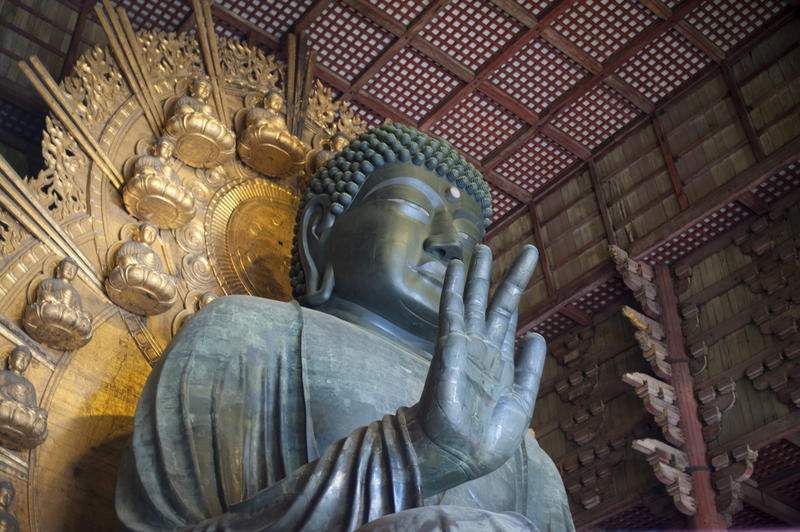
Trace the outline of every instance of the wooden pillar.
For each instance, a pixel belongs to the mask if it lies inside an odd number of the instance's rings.
[[[711,484],[711,474],[706,455],[707,450],[702,433],[702,427],[698,415],[697,403],[694,393],[694,382],[689,368],[688,359],[683,339],[677,301],[669,267],[660,263],[655,269],[655,279],[662,308],[661,321],[664,327],[668,351],[672,359],[672,372],[671,383],[674,389],[676,404],[680,413],[680,424],[685,441],[684,450],[687,455],[689,466],[687,472],[692,475],[697,511],[690,519],[692,528],[702,530],[726,530],[725,521],[716,509],[715,494]]]

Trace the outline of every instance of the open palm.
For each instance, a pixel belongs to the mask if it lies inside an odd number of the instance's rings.
[[[421,464],[426,495],[486,474],[503,464],[519,446],[529,424],[539,385],[545,353],[545,343],[541,336],[532,333],[522,340],[516,365],[514,358],[514,345],[519,299],[536,265],[539,252],[532,246],[525,247],[489,303],[488,298],[492,257],[488,247],[480,245],[474,251],[468,277],[461,261],[455,260],[448,265],[440,304],[438,337],[432,363],[420,401],[414,408],[417,422],[439,452],[436,478],[428,478],[431,464]]]

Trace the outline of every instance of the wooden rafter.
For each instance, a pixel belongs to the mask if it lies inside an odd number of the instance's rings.
[[[536,245],[540,252],[539,257],[539,261],[541,265],[548,295],[552,295],[555,291],[555,286],[552,271],[547,253],[547,249],[544,244],[541,225],[540,225],[534,204],[530,202],[528,209]]]
[[[592,185],[593,192],[603,224],[606,235],[606,240],[609,245],[617,245],[616,237],[613,225],[608,208],[608,204],[605,197],[605,193],[599,180],[594,162],[593,160],[588,160],[587,167]]]
[[[773,516],[787,524],[793,524],[795,525],[800,523],[800,511],[782,502],[761,490],[746,483],[742,483],[742,490],[743,500],[752,506]]]
[[[75,55],[77,51],[78,45],[81,41],[84,27],[90,13],[93,2],[87,0],[83,0],[82,6],[75,24],[64,60],[59,78],[61,79],[70,74],[75,59]]]
[[[683,190],[683,186],[674,163],[674,158],[667,139],[663,131],[660,120],[656,114],[652,119],[652,124],[657,140],[660,149],[676,196],[682,211],[688,209],[688,200]]]

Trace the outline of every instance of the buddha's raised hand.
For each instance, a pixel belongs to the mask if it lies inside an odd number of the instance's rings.
[[[488,247],[479,244],[473,253],[469,274],[465,276],[464,265],[460,260],[452,260],[447,268],[440,304],[439,327],[435,352],[420,401],[410,411],[410,436],[419,460],[424,494],[428,496],[491,472],[508,460],[521,443],[529,424],[538,390],[545,354],[545,340],[537,334],[529,334],[520,342],[520,352],[515,365],[514,348],[518,306],[521,294],[530,279],[538,258],[536,247],[525,246],[489,303],[488,298],[492,257]]]

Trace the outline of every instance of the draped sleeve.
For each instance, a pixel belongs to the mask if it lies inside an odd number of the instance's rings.
[[[335,442],[318,458],[313,442],[313,431],[308,412],[302,362],[302,316],[296,303],[282,303],[253,297],[231,296],[220,298],[191,318],[176,336],[149,377],[137,407],[132,440],[124,454],[117,485],[116,500],[117,515],[128,530],[171,530],[180,528],[294,530],[353,530],[379,516],[422,505],[418,466],[406,432],[404,409],[352,432],[348,437]]]

